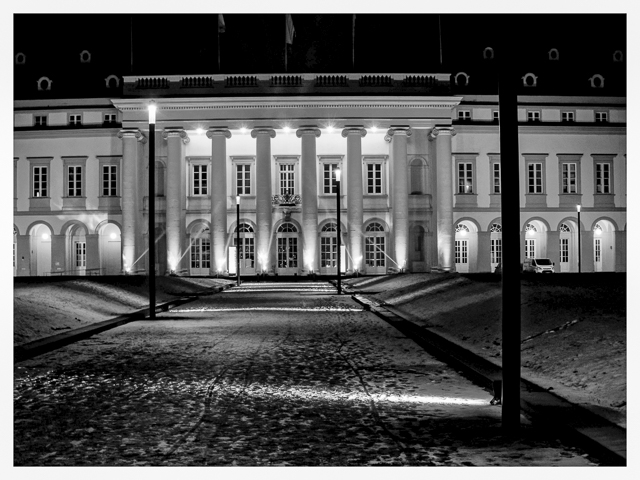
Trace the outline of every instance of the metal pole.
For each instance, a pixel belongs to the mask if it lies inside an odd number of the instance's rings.
[[[336,190],[337,212],[337,290],[339,295],[343,294],[342,293],[341,286],[341,274],[340,270],[341,262],[341,248],[340,219],[340,185],[339,174],[338,172],[336,183]]]
[[[237,196],[237,208],[236,237],[236,266],[237,286],[240,286],[240,227],[240,198],[241,197]]]
[[[581,206],[579,205],[577,206],[578,224],[578,228],[577,226],[578,232],[578,272],[581,273],[581,219],[580,221],[581,215]]]
[[[502,276],[502,391],[500,396],[502,404],[502,428],[509,433],[518,433],[520,426],[521,323],[520,220],[519,175],[519,157],[516,78],[513,60],[518,54],[515,47],[517,36],[513,26],[517,24],[511,16],[502,14],[499,32],[502,42],[498,60],[499,74],[499,124],[500,146],[501,185],[502,257],[503,263]]]
[[[149,319],[155,319],[156,293],[155,277],[156,273],[155,268],[155,107],[152,103],[149,107],[149,160],[148,164],[149,174],[149,194],[148,198],[149,208],[148,226],[149,260],[148,280],[149,284]]]

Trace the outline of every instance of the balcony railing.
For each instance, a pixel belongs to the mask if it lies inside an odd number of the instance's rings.
[[[272,198],[272,204],[276,206],[296,206],[301,204],[301,198],[299,194],[293,194],[285,193],[287,194],[273,195]]]

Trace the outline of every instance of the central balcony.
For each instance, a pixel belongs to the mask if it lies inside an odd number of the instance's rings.
[[[272,205],[278,207],[295,207],[300,206],[301,202],[301,197],[299,194],[295,194],[285,193],[287,194],[273,195],[272,198]]]

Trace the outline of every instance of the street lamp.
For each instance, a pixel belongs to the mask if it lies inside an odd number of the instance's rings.
[[[236,211],[237,215],[236,230],[236,245],[237,243],[236,252],[236,266],[237,286],[240,286],[240,226],[240,195],[236,195]]]
[[[581,223],[580,219],[581,209],[581,205],[578,204],[577,207],[578,224],[577,228],[578,232],[578,272],[581,273]]]
[[[149,309],[149,319],[155,319],[156,294],[155,293],[155,227],[155,135],[156,107],[155,102],[151,101],[148,106],[149,122],[149,160],[148,164],[149,174],[149,194],[148,198],[149,208],[148,227],[149,257],[149,300],[150,304]]]
[[[341,282],[341,274],[340,270],[341,260],[341,250],[340,221],[340,178],[341,172],[339,168],[335,170],[336,180],[336,191],[337,213],[337,276],[337,287],[338,295],[342,295]]]

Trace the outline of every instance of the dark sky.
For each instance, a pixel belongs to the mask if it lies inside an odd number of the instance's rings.
[[[218,74],[217,60],[218,50],[217,14],[90,14],[21,14],[14,16],[14,52],[26,53],[29,68],[47,75],[61,68],[76,68],[80,52],[85,49],[92,53],[92,68],[108,70],[120,75]],[[454,70],[459,66],[482,60],[482,50],[488,46],[496,48],[500,35],[501,16],[485,14],[356,14],[355,72],[362,73],[431,73]],[[512,18],[521,34],[515,39],[524,59],[534,61],[545,59],[549,48],[559,48],[564,60],[584,64],[611,55],[616,48],[626,53],[626,16],[613,14],[585,15],[520,14]],[[222,73],[284,73],[284,48],[285,14],[225,14],[226,32],[220,35]],[[352,16],[348,14],[293,14],[296,35],[288,57],[289,72],[344,73],[352,71]],[[440,45],[442,45],[444,65],[440,68]]]

